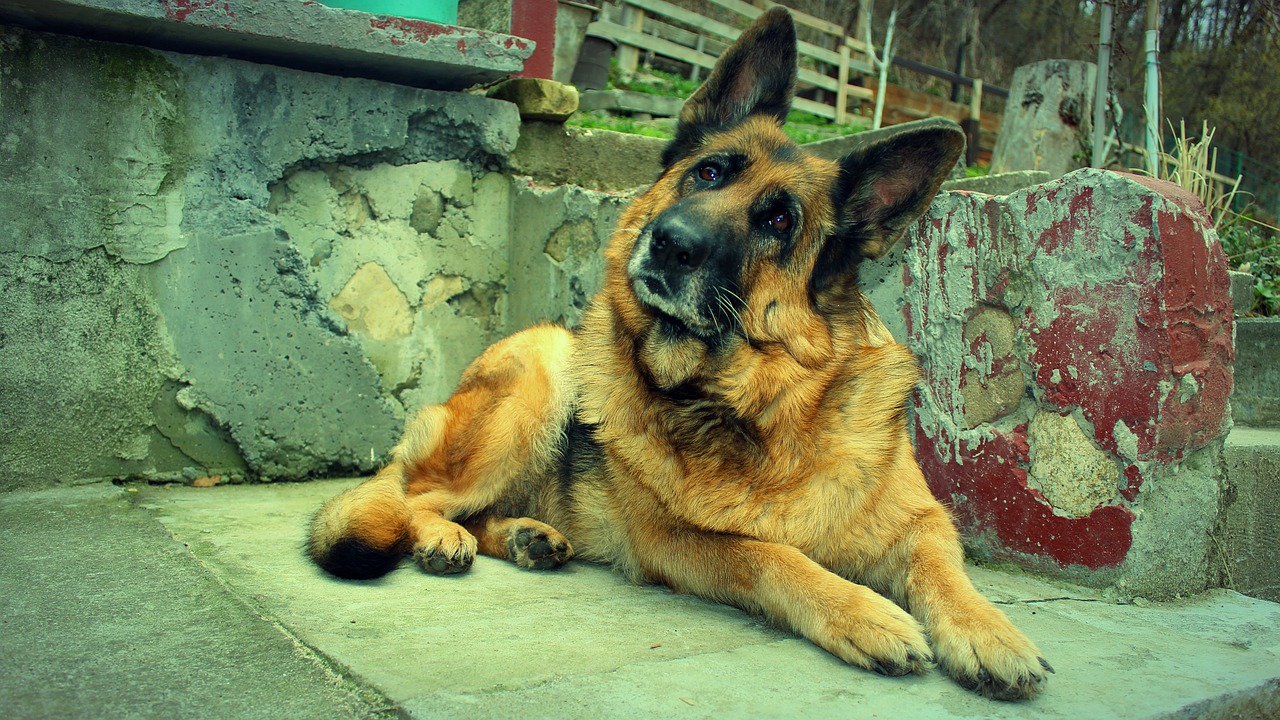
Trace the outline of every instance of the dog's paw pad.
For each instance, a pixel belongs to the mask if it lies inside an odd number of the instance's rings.
[[[572,548],[565,537],[550,527],[539,524],[538,526],[527,526],[519,528],[512,533],[508,542],[508,548],[511,559],[519,566],[529,569],[553,569],[565,564],[573,555]]]

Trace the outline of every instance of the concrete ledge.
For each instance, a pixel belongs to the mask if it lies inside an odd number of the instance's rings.
[[[1241,318],[1236,321],[1235,389],[1232,396],[1232,406],[1235,421],[1239,424],[1257,427],[1280,427],[1280,366],[1276,365],[1280,353],[1280,318]]]
[[[979,176],[961,178],[944,182],[942,189],[952,191],[978,192],[991,195],[1005,195],[1047,182],[1052,178],[1048,172],[1033,170],[1023,170]]]
[[[534,122],[522,124],[518,145],[508,160],[511,170],[519,174],[531,176],[536,183],[544,185],[575,185],[590,189],[614,192],[630,192],[655,181],[662,171],[660,156],[666,140],[605,130],[577,128],[555,124]]]
[[[621,90],[593,90],[583,92],[581,99],[581,107],[585,110],[601,110],[631,113],[644,113],[657,117],[673,117],[678,115],[684,102],[682,98],[671,97]]]
[[[852,669],[814,646],[729,607],[626,582],[608,569],[575,562],[556,572],[529,572],[490,558],[480,558],[468,574],[430,577],[408,564],[377,582],[344,582],[328,577],[309,564],[298,550],[308,518],[322,501],[354,481],[256,486],[98,488],[0,496],[3,607],[10,626],[0,637],[0,689],[9,717],[109,717],[116,709],[136,717],[333,717],[395,706],[401,717],[640,718],[660,717],[1131,718],[1272,716],[1280,706],[1280,606],[1221,590],[1171,603],[1112,604],[1089,590],[1021,575],[972,568],[976,584],[1037,642],[1057,670],[1040,699],[1003,705],[966,692],[938,672],[895,680]],[[239,648],[243,667],[223,662],[228,648]],[[316,669],[329,673],[332,689],[322,692]],[[190,605],[191,588],[201,588],[203,606]],[[295,642],[301,660],[285,657]]]
[[[0,0],[0,23],[195,54],[219,55],[344,76],[365,77],[432,89],[458,89],[503,78],[521,70],[536,46],[532,41],[512,36],[422,21],[330,8],[317,2],[229,0]]]

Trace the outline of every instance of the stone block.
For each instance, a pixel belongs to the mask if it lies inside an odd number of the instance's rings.
[[[1254,279],[1252,273],[1235,271],[1230,272],[1231,286],[1231,292],[1235,314],[1239,316],[1247,315],[1252,309],[1254,297],[1253,289]]]
[[[998,173],[1020,170],[1046,170],[1054,180],[1082,166],[1084,155],[1081,139],[1089,137],[1092,121],[1092,99],[1097,71],[1093,63],[1065,60],[1045,60],[1016,68],[1009,86],[1009,97],[991,160],[991,172]]]
[[[1217,548],[1225,558],[1223,582],[1225,586],[1249,595],[1274,602],[1280,602],[1280,560],[1275,552],[1280,546],[1280,429],[1236,427],[1229,435],[1224,449],[1229,481],[1224,502],[1223,523],[1215,534]]]
[[[944,192],[902,247],[862,271],[873,300],[894,331],[921,357],[925,379],[916,397],[915,436],[921,464],[936,495],[950,504],[975,553],[1014,561],[1131,595],[1168,596],[1202,589],[1211,581],[1209,533],[1216,521],[1221,491],[1220,452],[1230,421],[1228,402],[1232,389],[1232,316],[1226,260],[1198,201],[1172,185],[1136,176],[1084,169],[1056,181],[1004,196]]]
[[[595,190],[614,192],[633,191],[656,180],[662,170],[660,157],[667,140],[602,130],[592,130],[547,123],[527,123],[522,126],[518,144],[509,159],[510,169],[516,173],[531,176],[537,183],[550,186],[568,184]]]
[[[514,103],[518,107],[522,120],[531,120],[564,123],[579,107],[579,97],[577,89],[572,86],[541,78],[517,78],[500,84],[488,92],[488,97]]]

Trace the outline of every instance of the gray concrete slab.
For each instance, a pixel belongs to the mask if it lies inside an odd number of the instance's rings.
[[[343,678],[334,667],[225,587],[147,514],[134,508],[119,487],[95,486],[0,495],[0,705],[0,715],[10,720],[54,718],[218,718],[222,719],[380,717],[394,714],[383,697]]]
[[[1280,601],[1280,560],[1275,552],[1280,546],[1280,428],[1254,428],[1238,425],[1228,434],[1224,447],[1224,456],[1230,490],[1224,507],[1220,539],[1231,586],[1248,595],[1272,601]]]
[[[256,0],[222,0],[218,2],[194,2],[187,0],[0,0],[0,23],[197,54],[220,55],[346,76],[365,77],[436,89],[457,89],[498,79],[520,71],[536,45],[532,41],[508,35],[405,18],[383,16],[325,6],[317,2],[260,2]]]
[[[632,586],[607,569],[576,562],[555,572],[530,572],[484,557],[467,574],[446,578],[426,576],[407,563],[379,581],[335,581],[307,563],[300,549],[307,520],[321,501],[355,481],[328,481],[293,485],[228,486],[211,488],[149,487],[139,491],[140,501],[224,585],[354,679],[377,688],[412,717],[715,717],[1084,718],[1259,717],[1280,712],[1280,606],[1222,590],[1171,603],[1114,604],[1089,590],[1018,574],[973,568],[976,583],[1036,640],[1057,670],[1043,696],[1029,703],[999,704],[967,693],[936,672],[919,677],[888,679],[849,668],[815,647],[733,609],[655,588]]]

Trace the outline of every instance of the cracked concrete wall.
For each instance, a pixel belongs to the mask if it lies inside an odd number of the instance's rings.
[[[507,297],[522,282],[511,274],[513,213],[532,195],[539,222],[560,216],[560,223],[523,223],[525,244],[555,251],[522,259],[534,284],[522,288],[521,321],[568,319],[559,299],[592,289],[591,262],[574,243],[599,238],[594,210],[602,204],[606,226],[617,200],[595,192],[540,190],[501,172],[520,132],[515,106],[476,96],[315,74],[238,61],[182,55],[0,27],[0,174],[8,180],[0,210],[0,402],[0,490],[109,478],[191,479],[208,475],[279,479],[370,472],[398,437],[406,411],[447,396],[465,364],[491,341],[512,330]]]

